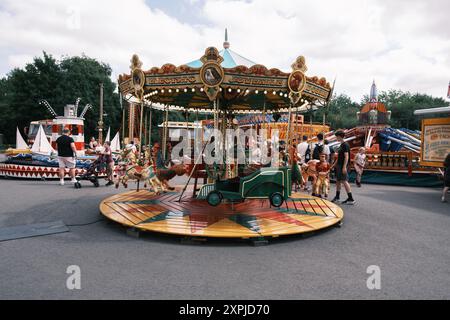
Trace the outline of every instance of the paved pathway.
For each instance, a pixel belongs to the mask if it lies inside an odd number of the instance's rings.
[[[431,189],[378,186],[365,186],[354,191],[358,204],[353,207],[344,207],[346,214],[342,228],[334,228],[307,238],[293,237],[279,239],[264,247],[253,247],[245,242],[214,241],[201,245],[182,245],[175,238],[149,234],[138,240],[126,235],[124,229],[112,222],[102,221],[85,226],[72,226],[69,233],[0,242],[0,299],[39,299],[48,298],[89,299],[93,298],[106,299],[331,299],[361,298],[408,299],[450,298],[450,204],[439,203],[439,190]],[[93,222],[99,220],[98,205],[101,199],[117,192],[114,188],[95,188],[85,181],[83,189],[75,190],[69,184],[61,188],[56,182],[26,181],[0,179],[0,227],[61,220],[69,225]],[[81,268],[81,290],[66,290],[66,267],[76,264]],[[381,267],[381,290],[368,290],[366,284],[366,268],[372,264]]]

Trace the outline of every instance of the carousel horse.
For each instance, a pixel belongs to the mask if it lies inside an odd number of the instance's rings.
[[[121,182],[126,189],[128,185],[128,180],[144,181],[144,188],[146,188],[148,183],[150,185],[155,193],[159,193],[161,189],[161,191],[166,193],[167,190],[162,182],[158,178],[155,170],[151,160],[144,159],[140,162],[135,153],[130,149],[124,149],[121,155],[120,167],[118,176],[115,185],[117,189]]]
[[[323,194],[326,198],[328,196],[329,186],[330,186],[329,181],[330,164],[328,163],[326,154],[321,154],[320,157],[320,162],[316,164],[317,179],[316,180],[313,186],[313,195],[319,196],[320,198]]]
[[[314,185],[313,189],[313,193],[316,195],[321,197],[323,194],[326,199],[328,197],[328,193],[330,184],[329,179],[329,173],[327,172],[319,172],[316,182]]]
[[[128,180],[135,180],[139,182],[142,181],[144,182],[144,188],[146,188],[147,184],[151,186],[154,192],[158,194],[161,192],[165,192],[167,191],[164,185],[158,178],[154,169],[152,165],[148,166],[131,165],[125,172],[123,175],[119,176],[114,187],[118,188],[121,182],[126,189],[128,186]]]
[[[165,187],[166,188],[170,190],[171,190],[175,189],[169,185],[168,181],[172,179],[176,176],[181,176],[187,173],[187,169],[185,165],[183,164],[176,164],[167,169],[156,169],[156,175],[158,179]]]
[[[316,165],[318,164],[319,160],[311,160],[301,166],[301,172],[303,185],[302,186],[305,191],[308,187],[306,185],[310,177],[311,179],[312,177],[312,185],[314,186],[316,182],[317,178],[317,174]]]
[[[136,154],[130,149],[124,148],[126,149],[123,149],[119,156],[120,162],[130,165],[137,163],[137,159],[138,161]]]

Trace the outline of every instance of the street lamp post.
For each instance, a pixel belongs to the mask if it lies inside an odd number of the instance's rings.
[[[100,102],[99,106],[100,112],[98,124],[99,138],[98,136],[99,145],[102,145],[103,143],[102,131],[103,131],[103,91],[103,83],[100,83]]]

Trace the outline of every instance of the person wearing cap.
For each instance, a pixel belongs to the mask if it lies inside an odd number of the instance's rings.
[[[70,137],[70,130],[67,128],[65,128],[62,135],[56,140],[58,155],[60,185],[64,185],[65,168],[68,168],[72,184],[78,181],[75,179],[76,151],[75,143],[72,137]]]

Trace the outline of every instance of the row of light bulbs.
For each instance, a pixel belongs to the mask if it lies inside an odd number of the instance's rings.
[[[213,114],[214,110],[212,109],[198,108],[190,110],[180,106],[172,105],[165,105],[163,106],[153,105],[153,107],[151,108],[162,111],[166,110],[166,107],[168,107],[170,112],[171,111],[187,111],[203,113]],[[240,114],[261,114],[262,110],[258,109],[259,110],[234,110],[233,113]],[[266,114],[281,113],[285,113],[289,111],[289,109],[287,108],[280,108],[282,109],[272,110],[265,110]],[[152,103],[148,99],[144,101],[148,104]],[[295,112],[299,108],[295,108],[291,110]],[[219,111],[220,114],[222,114],[222,111]]]
[[[144,98],[146,98],[150,97],[159,93],[164,93],[166,92],[165,88],[160,90],[155,90],[145,95]],[[171,94],[174,90],[177,94],[178,92],[182,91],[186,93],[189,89],[188,88],[180,89],[176,88],[178,89],[171,90],[173,89],[168,89],[167,92]],[[281,91],[277,94],[281,97],[283,97],[287,98],[288,94]],[[191,93],[196,91],[195,87],[190,89]],[[233,89],[228,87],[227,91],[231,93]],[[246,89],[245,92],[246,94],[250,93],[250,89]],[[255,94],[259,94],[260,90],[255,90],[254,92]],[[239,93],[243,90],[240,89],[236,89],[237,93]],[[267,94],[269,94],[268,93],[267,89],[262,93]],[[275,95],[278,93],[275,91],[273,91],[272,94]],[[200,88],[200,91],[202,92],[205,90],[202,88]],[[220,87],[220,91],[223,91],[222,87],[221,89]]]

